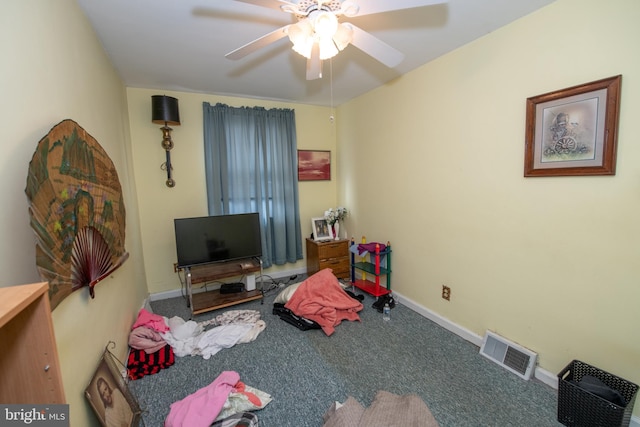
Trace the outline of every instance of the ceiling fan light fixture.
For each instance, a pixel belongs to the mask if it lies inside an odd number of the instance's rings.
[[[358,5],[350,1],[346,0],[341,3],[339,14],[349,17],[352,17],[357,15],[360,9]]]
[[[294,24],[290,25],[287,29],[287,34],[291,42],[295,44],[305,41],[313,35],[313,29],[310,23],[306,20],[302,20]]]
[[[313,45],[313,40],[311,39],[306,40],[308,41],[298,43],[293,45],[292,48],[293,50],[302,56],[308,59],[311,57],[311,53]]]
[[[333,57],[339,53],[338,49],[331,38],[320,38],[318,42],[319,44],[319,54],[320,60],[325,60]]]
[[[353,28],[349,25],[345,23],[341,23],[333,37],[333,41],[340,52],[347,46],[351,43],[353,36]]]
[[[323,11],[318,13],[314,20],[313,28],[316,34],[320,39],[327,38],[331,39],[334,35],[338,29],[338,21],[336,16],[332,13]]]
[[[322,60],[331,58],[351,44],[374,59],[390,68],[396,67],[404,58],[404,54],[376,37],[353,24],[338,22],[344,17],[357,17],[399,10],[430,6],[447,2],[447,0],[283,0],[235,0],[242,2],[279,10],[294,15],[299,22],[285,25],[234,50],[224,56],[229,59],[239,59],[288,35],[294,51],[307,59],[307,80],[322,78]]]
[[[336,16],[332,12],[316,12],[311,19],[302,19],[297,23],[289,26],[287,32],[289,38],[293,45],[292,49],[299,54],[308,59],[312,57],[312,49],[317,42],[318,47],[319,59],[323,60],[331,58],[335,56],[351,42],[353,31],[351,27],[344,24],[339,24]]]
[[[314,41],[312,36],[313,34],[313,29],[308,20],[302,20],[297,23],[289,26],[287,33],[291,42],[293,43],[292,49],[301,55],[307,58],[311,57],[311,51]]]

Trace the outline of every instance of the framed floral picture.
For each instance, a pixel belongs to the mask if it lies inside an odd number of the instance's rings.
[[[619,113],[621,75],[600,80],[528,98],[526,108],[525,162],[524,177],[594,175],[615,175],[617,137]]]

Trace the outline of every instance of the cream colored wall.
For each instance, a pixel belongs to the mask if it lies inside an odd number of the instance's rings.
[[[262,100],[226,97],[182,92],[129,88],[127,94],[129,107],[135,176],[138,188],[144,261],[150,294],[180,289],[180,279],[173,269],[176,258],[173,218],[208,215],[204,163],[203,126],[202,104],[207,101],[212,105],[219,102],[232,106],[261,106],[267,108],[290,108],[295,109],[298,149],[331,150],[335,166],[335,129],[329,119],[331,109],[321,107]],[[165,187],[166,172],[160,169],[160,165],[165,162],[165,153],[160,145],[162,138],[160,126],[151,122],[151,95],[164,95],[176,97],[179,101],[181,126],[173,126],[172,138],[174,142],[171,158],[176,186],[172,188]],[[311,232],[310,218],[323,215],[323,211],[336,204],[336,179],[334,173],[332,181],[312,182],[302,182],[299,186],[301,222],[303,236],[308,236]],[[264,274],[271,275],[281,271],[306,270],[306,262],[302,260],[297,263],[278,266],[265,270]]]
[[[338,108],[338,156],[340,160],[340,201],[353,210],[349,229],[372,240],[391,241],[394,249],[393,287],[403,295],[481,336],[489,328],[539,353],[541,367],[555,374],[573,359],[579,359],[640,384],[640,342],[637,338],[640,265],[638,261],[640,236],[640,150],[635,129],[640,111],[640,57],[636,48],[640,35],[640,1],[561,0],[424,66],[398,80]],[[523,178],[525,98],[619,74],[623,74],[616,176],[595,177]],[[443,283],[452,288],[450,303],[440,297]]]
[[[158,126],[150,122],[150,96],[166,92],[130,89],[126,93],[86,20],[73,0],[5,3],[0,19],[0,53],[6,60],[0,74],[5,101],[0,108],[4,121],[1,194],[5,203],[0,218],[4,242],[0,245],[1,287],[37,281],[33,233],[28,222],[25,187],[28,164],[39,140],[59,121],[72,117],[99,141],[118,169],[127,208],[127,249],[132,255],[125,265],[96,287],[96,300],[89,299],[85,288],[72,294],[53,313],[65,387],[74,425],[98,425],[81,395],[108,340],[117,342],[117,356],[124,357],[127,332],[147,290],[157,292],[180,287],[170,267],[175,260],[171,220],[176,216],[206,214],[202,164],[201,101],[296,108],[299,148],[330,149],[333,155],[333,181],[300,183],[303,234],[311,232],[305,220],[336,204],[336,181],[340,180],[339,201],[353,211],[346,225],[353,235],[367,234],[370,240],[390,240],[394,246],[394,289],[478,334],[490,328],[540,353],[542,367],[554,373],[575,357],[639,383],[640,347],[636,337],[638,289],[638,168],[640,149],[631,131],[640,112],[638,82],[640,63],[634,43],[639,37],[640,4],[634,0],[560,0],[546,8],[413,72],[404,78],[341,107],[338,112],[339,153],[326,108],[253,100],[167,92],[179,98],[183,125],[175,128],[173,158],[177,188],[165,188]],[[522,178],[525,98],[616,74],[623,76],[617,176],[609,177]],[[439,297],[442,283],[452,286],[452,301],[447,303]]]
[[[142,266],[134,180],[131,171],[128,125],[124,88],[87,21],[74,0],[30,0],[4,2],[0,19],[0,56],[4,59],[0,71],[0,83],[4,100],[0,107],[0,115],[3,119],[3,155],[0,160],[4,176],[0,184],[0,197],[3,201],[0,217],[3,241],[0,245],[1,287],[40,281],[35,265],[35,238],[29,225],[28,204],[24,191],[29,163],[38,143],[54,125],[67,118],[73,119],[95,138],[109,155],[118,171],[127,211],[126,249],[131,255],[128,261],[110,277],[95,286],[96,299],[89,299],[87,287],[77,291],[65,299],[53,312],[54,329],[56,335],[66,398],[70,406],[71,426],[100,425],[84,399],[83,391],[93,375],[105,346],[111,340],[117,344],[114,353],[122,359],[126,353],[128,331],[146,294],[145,279]]]

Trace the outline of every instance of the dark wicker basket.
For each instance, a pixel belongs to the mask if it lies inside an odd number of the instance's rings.
[[[638,389],[638,385],[596,368],[578,360],[574,360],[558,374],[558,421],[566,426],[594,427],[598,426],[605,427],[625,427],[629,425]],[[609,387],[618,391],[625,399],[627,403],[626,407],[619,406],[605,399],[587,391],[574,383],[579,381],[587,374],[600,380]]]

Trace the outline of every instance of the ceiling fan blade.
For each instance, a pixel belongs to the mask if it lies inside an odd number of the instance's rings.
[[[275,9],[281,11],[285,11],[289,12],[295,10],[298,8],[297,4],[288,1],[282,0],[235,0],[242,2],[259,6]]]
[[[371,56],[388,67],[392,68],[398,65],[404,58],[404,54],[377,38],[365,31],[354,25],[349,23],[348,25],[353,28],[353,37],[351,41],[351,44],[365,53]]]
[[[287,30],[290,25],[287,25],[271,32],[240,47],[226,54],[225,57],[229,59],[236,60],[240,59],[258,50],[287,36]]]
[[[320,59],[320,50],[319,45],[316,41],[313,45],[310,58],[307,60],[306,73],[306,80],[312,80],[322,78],[322,62]]]
[[[428,6],[445,3],[448,1],[446,0],[397,0],[393,1],[385,0],[361,0],[357,4],[359,11],[350,16],[361,16],[379,13],[412,8]]]

